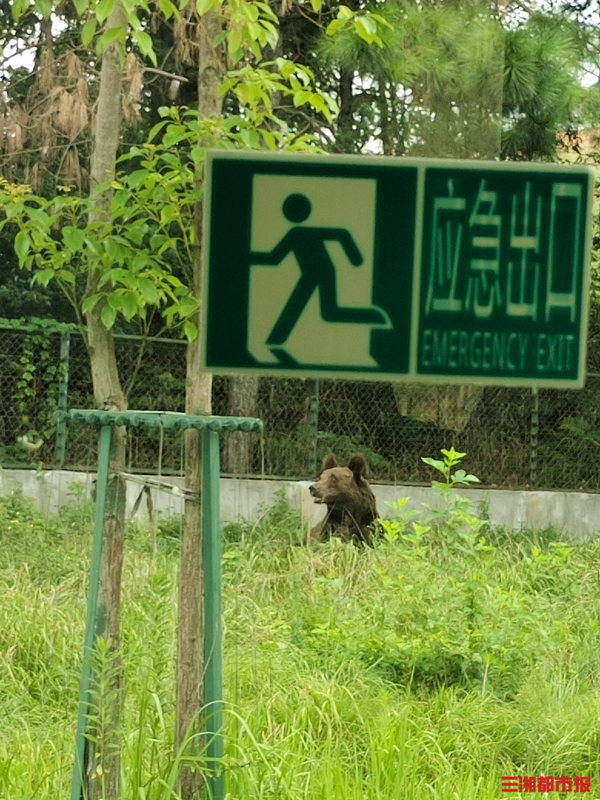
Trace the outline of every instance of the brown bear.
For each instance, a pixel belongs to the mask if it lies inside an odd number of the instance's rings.
[[[324,542],[332,536],[336,536],[347,542],[363,543],[371,546],[373,533],[373,524],[378,516],[375,497],[365,477],[367,465],[363,455],[355,454],[350,457],[347,467],[340,467],[332,453],[323,459],[321,477],[308,488],[316,504],[327,504],[327,513],[324,519],[313,527],[308,537],[309,542]]]

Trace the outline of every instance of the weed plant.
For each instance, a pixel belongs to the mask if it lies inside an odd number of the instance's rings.
[[[242,521],[224,528],[225,772],[229,798],[255,800],[423,800],[498,800],[502,775],[590,776],[592,798],[600,797],[599,733],[600,697],[600,545],[596,540],[573,548],[550,533],[490,531],[452,491],[442,512],[425,509],[418,519],[409,516],[400,500],[376,547],[361,549],[334,541],[308,548],[297,546],[304,534],[301,518],[280,500],[253,524]],[[69,796],[91,530],[89,510],[77,503],[57,519],[40,516],[22,496],[0,498],[0,704],[4,723],[0,728],[0,799],[5,800],[57,800]],[[146,530],[132,526],[127,535],[121,655],[125,703],[122,740],[123,800],[172,800],[176,763],[172,750],[178,525],[165,521],[154,553]]]

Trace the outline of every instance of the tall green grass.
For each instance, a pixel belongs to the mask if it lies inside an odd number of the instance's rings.
[[[292,800],[495,799],[500,797],[502,775],[577,775],[591,777],[591,798],[600,797],[600,545],[595,542],[571,548],[551,533],[512,535],[470,527],[458,513],[439,523],[414,527],[400,519],[388,540],[364,551],[335,541],[309,549],[296,546],[303,534],[300,518],[280,502],[255,524],[241,522],[224,528],[224,581],[226,785],[231,798]],[[88,508],[76,504],[57,519],[40,516],[25,499],[13,494],[0,502],[0,799],[55,800],[69,796],[91,528]],[[128,533],[124,583],[122,651],[125,705],[122,742],[123,800],[165,800],[177,797],[171,790],[178,763],[172,752],[178,523],[163,523],[156,554],[144,529],[132,527]]]

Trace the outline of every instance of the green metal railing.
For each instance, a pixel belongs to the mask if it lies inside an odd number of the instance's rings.
[[[92,552],[82,669],[80,681],[75,756],[72,783],[71,800],[81,800],[82,794],[86,736],[86,721],[89,710],[92,673],[91,661],[95,638],[102,635],[104,628],[103,612],[98,609],[98,597],[105,508],[109,475],[109,459],[112,427],[151,427],[178,430],[195,429],[201,431],[202,485],[202,555],[204,595],[204,706],[206,710],[205,729],[207,738],[206,759],[213,767],[208,783],[211,799],[220,800],[224,797],[224,775],[217,769],[223,758],[222,719],[222,639],[221,616],[221,551],[219,489],[220,468],[219,433],[225,431],[262,432],[262,423],[260,419],[210,416],[195,416],[178,413],[143,412],[138,411],[118,412],[71,410],[68,414],[59,411],[59,418],[71,424],[80,423],[100,427],[98,466]]]

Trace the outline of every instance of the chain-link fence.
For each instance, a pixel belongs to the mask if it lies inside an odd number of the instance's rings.
[[[423,387],[386,383],[221,376],[213,377],[213,413],[258,416],[264,421],[264,437],[235,439],[235,433],[222,437],[224,473],[287,478],[313,478],[324,454],[332,450],[341,462],[353,452],[361,451],[369,463],[372,481],[429,483],[431,472],[420,460],[423,455],[436,456],[440,448],[453,446],[468,455],[465,465],[489,487],[600,490],[597,453],[600,445],[600,375],[592,373],[581,391],[532,390],[497,387]],[[57,427],[54,412],[58,409],[94,407],[88,354],[80,334],[37,329],[0,328],[0,464],[6,467],[33,466],[93,469],[96,461],[96,434],[83,426]],[[185,343],[172,340],[152,340],[116,336],[119,370],[127,390],[130,409],[184,411],[185,387]],[[163,437],[159,429],[141,429],[130,432],[129,469],[142,472],[181,473],[183,461],[182,441],[171,434]]]

